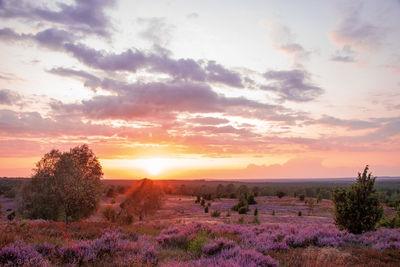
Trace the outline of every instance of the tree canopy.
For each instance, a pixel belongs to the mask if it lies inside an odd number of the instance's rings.
[[[21,207],[24,215],[30,218],[39,218],[51,220],[56,220],[75,221],[89,216],[96,210],[101,190],[101,178],[103,174],[101,165],[91,149],[86,144],[72,148],[69,152],[61,152],[58,150],[52,150],[48,153],[37,163],[31,180],[23,189]]]
[[[381,218],[383,214],[383,209],[380,205],[377,192],[375,192],[374,185],[376,177],[373,177],[371,173],[368,173],[369,167],[367,165],[362,173],[358,173],[358,178],[355,184],[354,184],[349,188],[336,188],[333,193],[333,201],[335,205],[335,220],[337,225],[341,228],[357,234],[374,229],[376,224]]]

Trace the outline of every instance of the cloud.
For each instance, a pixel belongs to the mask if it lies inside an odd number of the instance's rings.
[[[271,36],[275,47],[280,51],[288,56],[292,57],[293,61],[293,66],[296,68],[302,68],[302,62],[308,59],[311,53],[305,49],[305,48],[295,41],[295,37],[290,28],[284,25],[277,25],[271,28]]]
[[[225,118],[207,117],[196,117],[188,120],[186,121],[193,123],[205,125],[217,125],[229,123],[229,120],[225,119]]]
[[[314,99],[323,93],[323,89],[319,87],[312,84],[310,80],[310,75],[308,72],[301,70],[292,70],[288,71],[269,71],[264,74],[264,78],[268,81],[273,81],[269,85],[265,85],[260,87],[264,90],[272,91],[278,93],[282,101],[305,102],[310,101]]]
[[[381,123],[375,120],[370,121],[360,120],[345,120],[337,118],[330,116],[324,115],[319,119],[314,121],[311,123],[315,123],[322,124],[332,126],[338,126],[353,130],[359,130],[364,129],[379,128],[381,125]]]
[[[36,21],[52,23],[64,26],[71,31],[77,30],[86,33],[97,34],[103,36],[108,36],[111,23],[105,12],[107,8],[111,7],[115,4],[115,0],[75,0],[73,4],[67,4],[59,2],[55,3],[56,9],[44,6],[38,6],[32,5],[33,1],[13,0],[2,0],[0,6],[0,17],[9,19],[16,18],[28,21]]]
[[[195,19],[199,18],[199,14],[195,12],[191,12],[193,13],[189,13],[186,17],[189,19]]]
[[[337,61],[341,62],[350,63],[355,62],[355,56],[354,58],[355,52],[351,47],[352,46],[346,45],[340,50],[336,50],[335,54],[331,57],[332,62],[333,61]]]
[[[140,25],[144,25],[146,27],[141,31],[139,32],[139,36],[149,41],[153,44],[161,47],[165,47],[170,41],[172,37],[172,32],[175,28],[171,25],[166,23],[166,19],[158,17],[153,17],[151,18],[138,18],[137,21]]]
[[[22,97],[18,94],[7,89],[0,89],[0,104],[3,105],[12,105],[17,103],[21,98]]]
[[[260,110],[274,112],[278,107],[257,102],[240,97],[226,97],[215,93],[209,85],[202,83],[179,82],[177,83],[143,83],[130,84],[114,81],[109,79],[100,84],[102,88],[116,93],[118,95],[96,96],[89,100],[85,100],[77,104],[71,104],[53,103],[52,108],[56,111],[71,113],[77,112],[83,116],[96,119],[104,119],[147,120],[150,118],[159,118],[168,119],[175,118],[178,112],[199,113],[229,113],[231,109],[242,108],[244,112],[247,111]]]
[[[331,32],[331,37],[334,42],[340,45],[345,46],[345,45],[355,47],[366,49],[369,49],[377,47],[386,35],[385,30],[368,22],[363,21],[361,17],[361,13],[363,8],[363,4],[364,3],[360,2],[345,10],[342,18],[337,29]]]

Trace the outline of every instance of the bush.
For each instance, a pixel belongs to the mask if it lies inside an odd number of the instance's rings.
[[[299,199],[300,201],[304,201],[305,200],[305,196],[306,195],[303,194],[299,195]]]
[[[244,224],[244,217],[240,217],[238,220],[238,224]]]
[[[205,213],[208,213],[209,209],[207,205],[204,210]]]
[[[238,211],[239,214],[247,214],[247,213],[249,210],[250,209],[246,206],[242,206],[244,207],[240,207]]]
[[[214,217],[220,217],[220,213],[221,214],[219,210],[216,210],[212,212],[211,216]]]
[[[380,227],[391,228],[399,228],[400,226],[400,218],[397,216],[396,216],[389,218],[383,216],[381,220],[380,220],[378,224]]]
[[[380,206],[378,196],[374,189],[374,185],[376,177],[372,177],[372,173],[368,173],[368,164],[361,175],[359,172],[357,182],[349,188],[335,188],[333,195],[333,201],[335,205],[335,221],[339,228],[347,230],[352,233],[359,234],[366,231],[374,230],[377,222],[380,220],[383,214],[383,208]]]
[[[275,216],[275,210],[272,210],[272,211],[271,215],[274,216]]]
[[[257,207],[254,211],[254,216],[257,216],[258,215],[258,211]]]
[[[298,211],[298,216],[302,216],[302,212],[300,211]]]
[[[117,218],[117,214],[114,208],[110,206],[105,207],[102,211],[102,214],[107,220],[111,222],[115,222]]]
[[[194,256],[198,257],[201,255],[204,244],[207,242],[208,238],[208,236],[206,232],[202,231],[200,232],[199,232],[197,237],[190,241],[188,245],[188,251],[194,255]]]
[[[286,195],[285,192],[281,191],[278,191],[276,194],[277,197],[280,198],[284,197]]]
[[[258,203],[255,201],[254,195],[253,193],[249,193],[247,196],[247,199],[248,205],[253,205]]]

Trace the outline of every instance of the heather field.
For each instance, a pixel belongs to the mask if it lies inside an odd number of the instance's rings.
[[[61,222],[50,222],[42,220],[26,220],[18,219],[9,221],[3,216],[0,226],[0,263],[5,266],[221,266],[384,266],[400,266],[400,228],[392,229],[380,228],[376,231],[355,235],[337,229],[332,218],[333,206],[331,201],[325,199],[315,204],[312,211],[305,202],[293,197],[280,198],[271,196],[256,197],[257,205],[251,205],[247,215],[241,215],[229,209],[236,203],[235,199],[217,199],[205,202],[206,207],[210,202],[208,214],[204,212],[204,207],[195,202],[196,198],[188,196],[167,195],[162,208],[153,215],[145,217],[142,221],[135,220],[131,225],[122,225],[109,222],[99,213],[83,221],[66,224]],[[107,206],[116,206],[125,198],[121,195],[115,198],[102,198],[99,210]],[[254,220],[254,211],[257,207],[258,213],[258,221]],[[221,212],[217,218],[211,215],[217,211]],[[394,213],[388,207],[384,213]],[[10,201],[2,197],[2,202]]]

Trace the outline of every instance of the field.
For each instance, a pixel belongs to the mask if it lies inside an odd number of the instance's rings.
[[[123,226],[108,222],[99,213],[86,220],[69,224],[39,220],[25,220],[19,219],[9,222],[3,215],[0,227],[0,262],[6,265],[5,259],[11,258],[25,266],[199,266],[400,266],[400,229],[389,229],[381,228],[374,232],[355,235],[337,229],[332,218],[333,206],[332,201],[324,199],[315,204],[312,211],[305,202],[293,197],[260,196],[256,197],[257,205],[251,205],[247,215],[240,215],[230,209],[238,200],[225,198],[206,201],[205,206],[210,203],[208,214],[204,212],[204,207],[195,202],[196,198],[191,196],[167,195],[163,207],[154,214],[132,224]],[[103,197],[100,204],[100,210],[109,205],[117,206],[124,196],[120,195],[113,198]],[[12,201],[2,197],[3,211],[5,206],[14,207]],[[393,208],[385,208],[385,214],[394,214]],[[258,222],[254,220],[254,211],[257,207],[258,213]],[[213,217],[212,213],[217,210],[221,213],[218,217]]]

